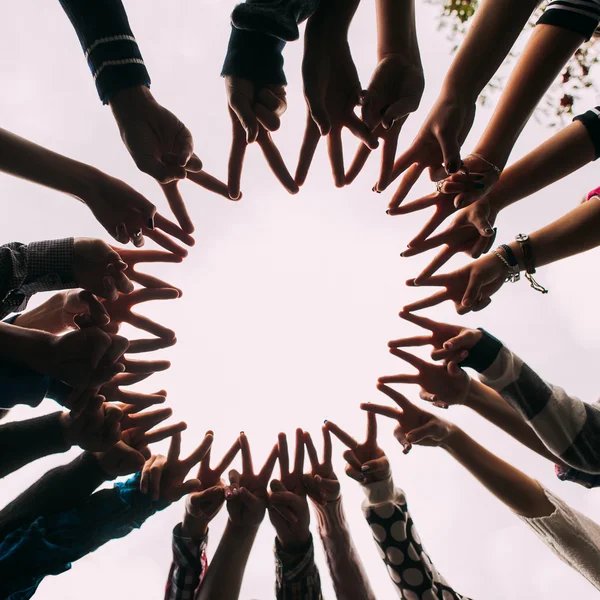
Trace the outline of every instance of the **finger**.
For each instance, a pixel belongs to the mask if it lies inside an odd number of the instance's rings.
[[[305,449],[304,444],[304,433],[302,429],[298,428],[296,431],[296,443],[294,463],[294,473],[298,474],[303,472],[304,466]]]
[[[332,442],[330,433],[328,429],[324,426],[322,427],[323,439],[323,463],[327,465],[331,465],[332,459]]]
[[[178,494],[179,499],[186,495],[196,492],[202,491],[202,485],[199,480],[194,478],[184,482],[179,489]]]
[[[433,193],[398,207],[389,211],[389,214],[396,215],[408,214],[434,206],[439,202],[439,196],[437,193]]]
[[[176,434],[178,434],[187,429],[187,424],[183,422],[173,424],[155,429],[145,434],[143,438],[146,445],[149,445],[169,438]]]
[[[444,349],[453,351],[464,350],[469,350],[476,344],[479,339],[479,331],[469,329],[465,329],[456,336],[447,340],[443,345]]]
[[[318,128],[310,116],[308,115],[307,120],[307,124],[302,144],[301,146],[299,158],[294,179],[297,185],[301,186],[304,184],[317,147],[320,140],[320,134]]]
[[[345,185],[351,184],[356,178],[366,163],[372,151],[365,145],[361,143],[349,168],[345,175]]]
[[[146,379],[152,375],[152,373],[145,373],[133,374],[125,373],[115,377],[111,384],[112,387],[118,387],[129,386],[142,381]]]
[[[365,411],[371,412],[375,414],[379,414],[386,417],[394,419],[398,419],[402,416],[402,412],[395,408],[377,404],[369,403],[361,403],[360,408]]]
[[[378,382],[384,384],[392,383],[409,384],[421,384],[421,377],[418,375],[400,374],[396,374],[398,375],[382,376],[378,378]]]
[[[399,358],[403,360],[416,368],[420,370],[427,368],[428,363],[422,359],[414,355],[399,348],[390,348],[390,353]]]
[[[412,444],[418,444],[422,442],[426,439],[435,439],[439,431],[438,423],[434,420],[428,422],[424,425],[420,427],[414,429],[406,433],[406,439]]]
[[[235,489],[239,488],[240,480],[240,473],[234,469],[233,469],[229,471],[228,476],[231,488]]]
[[[226,469],[230,466],[236,456],[241,449],[241,444],[239,439],[237,439],[224,456],[214,470],[217,475],[219,476],[224,473]]]
[[[455,136],[442,132],[436,136],[439,144],[442,151],[444,164],[448,174],[455,173],[459,170],[462,162],[460,156],[460,146]]]
[[[427,345],[431,343],[431,336],[415,336],[411,337],[403,338],[388,342],[388,346],[391,348],[408,347],[414,347]]]
[[[245,141],[249,144],[255,142],[258,136],[260,128],[253,108],[247,100],[247,99],[242,96],[232,96],[230,99],[230,114],[236,130],[235,117],[245,132]]]
[[[128,294],[132,292],[134,288],[133,284],[125,274],[118,266],[114,264],[108,265],[108,270],[109,276],[113,283],[117,291],[126,294]]]
[[[200,172],[203,168],[203,164],[200,158],[193,152],[188,161],[184,166],[186,171],[186,178],[189,178],[189,174]]]
[[[389,473],[390,465],[389,467],[389,462],[386,456],[382,456],[378,458],[368,461],[363,464],[361,468],[361,472],[366,473],[373,479],[378,475],[383,474]]]
[[[146,462],[142,470],[142,473],[140,479],[140,490],[142,494],[147,494],[149,490],[149,470],[152,465],[156,459],[156,456],[152,455]]]
[[[271,476],[278,458],[279,454],[278,443],[272,449],[260,472],[258,477],[260,481],[265,483],[269,480]]]
[[[352,133],[356,137],[360,140],[372,150],[378,148],[379,143],[376,135],[372,132],[369,129],[359,118],[353,111],[347,115],[344,124]]]
[[[268,132],[262,129],[258,138],[258,143],[262,150],[268,164],[275,175],[289,193],[296,194],[300,189],[289,172],[281,155]]]
[[[350,466],[354,469],[359,472],[361,471],[362,463],[358,459],[353,451],[349,450],[343,451],[343,457]]]
[[[174,331],[146,317],[132,313],[131,313],[127,320],[129,324],[136,328],[147,332],[155,336],[164,340],[170,340],[172,343],[176,336]],[[174,297],[178,297],[177,290],[171,290],[177,295]]]
[[[146,237],[152,240],[157,244],[170,252],[178,255],[183,258],[189,254],[188,250],[178,244],[166,235],[157,229],[145,233]]]
[[[185,169],[177,165],[166,164],[157,158],[150,154],[145,154],[138,157],[134,157],[135,162],[138,169],[156,179],[159,183],[164,184],[177,180],[185,178]]]
[[[491,247],[495,239],[496,234],[494,232],[491,237],[485,237],[477,235],[475,243],[473,245],[469,254],[471,258],[475,259],[479,258],[482,254],[487,252]]]
[[[227,182],[229,197],[233,200],[237,200],[240,196],[240,192],[242,169],[247,147],[247,143],[241,131],[234,130],[230,151],[228,165],[228,184]]]
[[[334,129],[332,129],[327,139],[328,152],[334,181],[336,187],[340,188],[345,185],[344,163],[343,156],[343,148],[342,144],[341,131],[338,127]]]
[[[175,286],[169,283],[148,274],[140,273],[136,271],[132,271],[130,274],[130,278],[137,283],[147,288],[168,288],[177,290],[179,297],[183,296],[183,291]]]
[[[192,158],[194,149],[193,138],[190,131],[182,124],[175,141],[172,151],[176,154],[179,166],[186,167]],[[198,157],[194,157],[198,160]]]
[[[239,497],[243,503],[250,511],[257,512],[262,509],[263,505],[262,501],[256,496],[250,492],[247,488],[241,487],[239,490]]]
[[[391,184],[394,164],[398,141],[401,125],[397,126],[394,126],[393,130],[388,133],[384,139],[381,157],[381,164],[379,180],[376,185],[376,191],[381,192],[385,190]]]
[[[447,291],[440,291],[428,297],[412,303],[407,305],[402,308],[403,312],[410,312],[427,308],[437,305],[449,299],[451,297]]]
[[[319,467],[319,462],[318,455],[311,436],[309,432],[304,432],[304,440],[309,458],[310,463],[313,471]]]
[[[183,231],[188,234],[192,234],[194,231],[194,226],[188,212],[182,196],[178,188],[178,181],[161,186],[162,188],[170,208]]]
[[[334,435],[345,445],[352,450],[356,448],[359,444],[354,438],[331,421],[326,421],[325,426],[329,432]]]
[[[471,272],[461,303],[465,307],[471,307],[480,296],[482,288],[482,283],[477,275]]]
[[[394,430],[393,434],[396,439],[403,447],[403,454],[408,454],[412,448],[410,442],[407,440],[405,432],[400,423]]]
[[[126,373],[142,373],[163,371],[168,369],[171,365],[170,361],[164,360],[147,361],[143,360],[133,360],[122,358],[121,362],[125,367]]]
[[[281,476],[283,479],[289,474],[289,456],[288,449],[287,436],[283,433],[278,434],[278,452]]]
[[[153,465],[150,470],[149,477],[149,491],[154,501],[158,501],[160,497],[160,492],[162,473],[162,469],[159,465],[157,460]]]
[[[367,435],[365,443],[366,444],[373,448],[377,447],[377,421],[375,413],[367,413]]]
[[[97,297],[90,292],[86,290],[79,292],[78,296],[81,303],[86,305],[93,325],[103,325],[110,322],[110,318],[103,303],[99,301]]]
[[[437,332],[442,324],[438,322],[428,318],[408,312],[403,311],[398,314],[402,319],[410,322],[422,328],[427,329],[432,332]]]
[[[175,332],[171,330],[165,330],[169,333],[165,337],[161,337],[152,339],[142,339],[132,340],[128,349],[128,353],[142,353],[151,352],[173,346],[176,342]]]
[[[258,121],[267,131],[272,132],[277,130],[280,128],[281,122],[280,118],[266,107],[260,103],[256,103],[253,107]]]
[[[431,235],[444,221],[455,210],[450,206],[440,206],[439,204],[433,214],[419,232],[409,243],[409,247],[413,245],[417,245]]]
[[[278,493],[287,492],[287,490],[283,484],[280,480],[275,479],[270,482],[270,487],[271,491],[277,494]]]
[[[219,195],[230,200],[228,185],[216,178],[205,171],[201,171],[193,173],[188,171],[187,179],[192,182],[211,192]]]
[[[155,224],[158,229],[182,242],[188,246],[194,246],[195,242],[194,238],[175,223],[158,213],[155,217]],[[156,233],[156,230],[151,230],[155,233]]]
[[[253,466],[251,453],[249,444],[247,436],[241,431],[239,438],[240,445],[241,449],[242,459],[242,468],[244,474],[249,474],[253,473]]]
[[[134,265],[141,263],[154,263],[158,262],[163,263],[179,263],[183,260],[181,256],[169,252],[152,250],[134,250],[120,249],[121,258],[129,265],[128,274]]]
[[[156,410],[138,413],[129,414],[124,417],[122,421],[122,426],[123,430],[131,429],[135,428],[141,431],[147,431],[159,423],[169,418],[173,412],[171,408],[164,408]]]
[[[402,410],[402,412],[406,412],[411,410],[415,408],[406,397],[402,394],[393,389],[388,386],[378,382],[377,389],[385,394],[397,404]]]
[[[393,197],[388,206],[389,214],[395,214],[394,211],[399,207],[421,175],[424,169],[424,167],[417,163],[409,167],[406,171]]]
[[[181,445],[181,433],[177,431],[171,438],[170,446],[168,451],[167,460],[170,464],[175,464],[178,460],[180,455]]]
[[[280,118],[284,114],[287,108],[287,105],[285,97],[285,92],[281,89],[283,88],[273,89],[266,87],[262,87],[256,95],[256,98],[259,103]]]
[[[454,254],[458,251],[450,246],[447,246],[438,253],[434,258],[414,280],[420,285],[423,280],[430,277],[440,269],[443,265],[447,263]]]
[[[450,228],[438,234],[423,239],[420,233],[412,240],[408,244],[407,249],[400,255],[404,257],[410,257],[440,246],[444,244],[455,244],[460,238],[460,231]]]
[[[213,436],[211,433],[207,433],[204,438],[200,444],[184,462],[186,466],[190,469],[201,461],[207,453],[213,442]]]
[[[472,307],[473,312],[478,312],[482,310],[491,304],[492,300],[492,298],[491,297],[487,297],[482,300],[475,303]]]

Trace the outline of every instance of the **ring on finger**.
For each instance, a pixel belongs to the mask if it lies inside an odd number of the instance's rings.
[[[443,186],[445,182],[445,179],[443,179],[436,182],[435,185],[437,193],[442,194],[446,193],[443,190]]]

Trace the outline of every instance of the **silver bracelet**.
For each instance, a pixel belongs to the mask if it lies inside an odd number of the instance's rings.
[[[493,250],[493,254],[497,256],[504,264],[508,268],[508,273],[505,281],[508,282],[514,283],[520,280],[520,273],[519,269],[517,265],[513,266],[507,261],[505,257],[500,254],[497,250]]]
[[[496,165],[492,163],[480,155],[476,153],[470,153],[469,156],[472,156],[480,160],[490,166],[493,171],[495,172],[498,177],[500,177],[502,170]]]

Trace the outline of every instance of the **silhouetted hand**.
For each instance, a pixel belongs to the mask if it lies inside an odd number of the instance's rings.
[[[330,502],[334,502],[340,498],[340,485],[333,469],[332,460],[332,446],[330,432],[325,426],[322,427],[323,439],[323,458],[321,463],[319,460],[318,455],[310,434],[304,431],[304,441],[311,465],[311,471],[303,475],[303,481],[306,492],[313,502],[318,504],[325,505]]]

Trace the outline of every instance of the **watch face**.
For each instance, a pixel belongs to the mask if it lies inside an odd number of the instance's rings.
[[[524,234],[518,234],[515,239],[516,239],[517,242],[526,242],[528,239],[528,235]]]

